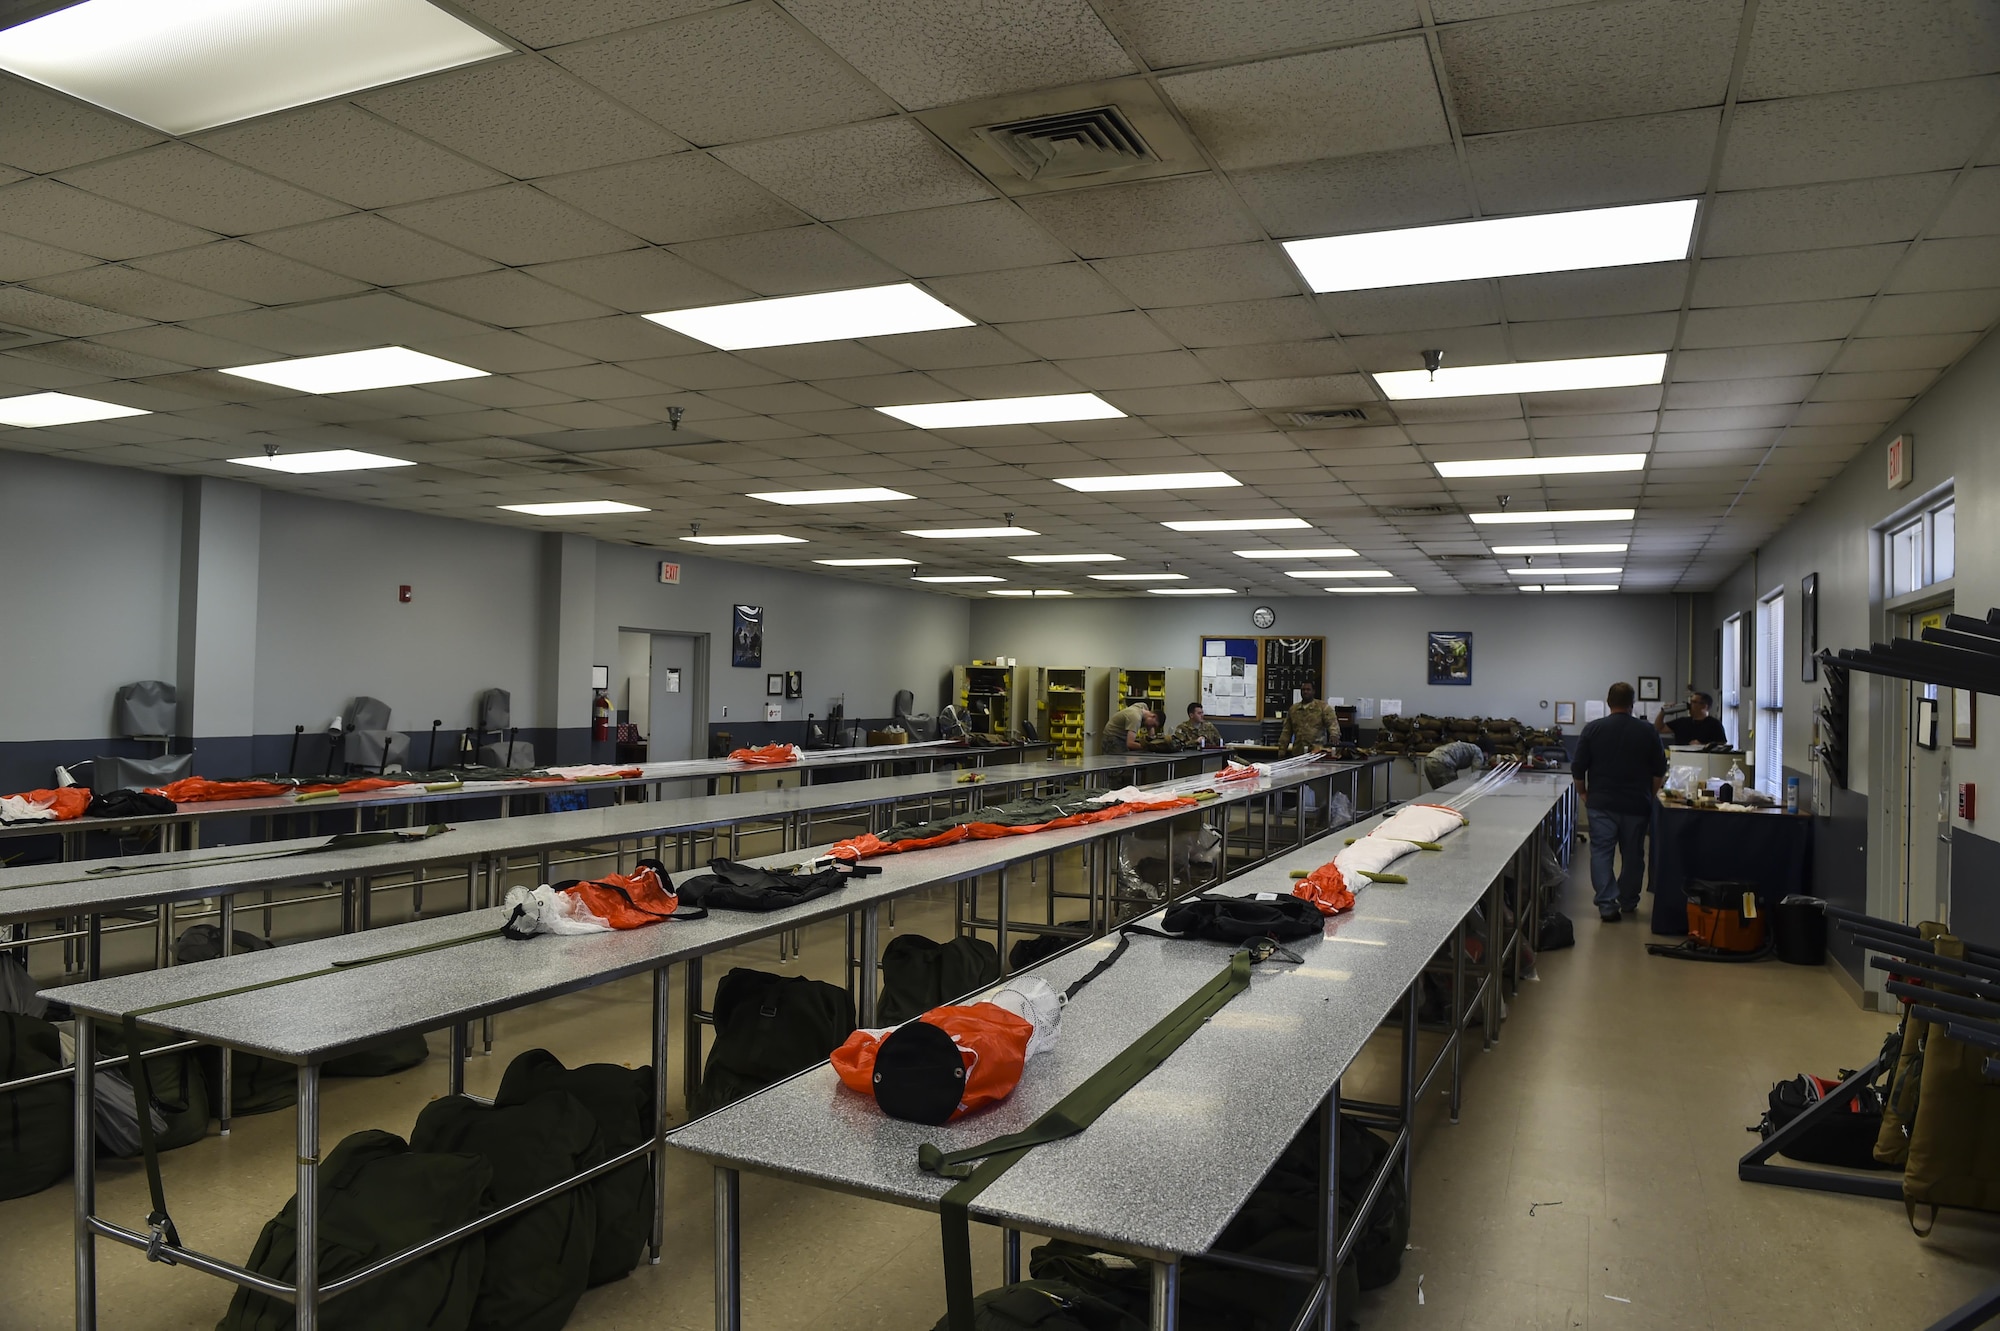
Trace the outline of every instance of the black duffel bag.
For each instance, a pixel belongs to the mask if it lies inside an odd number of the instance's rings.
[[[831,865],[817,869],[765,869],[739,863],[723,858],[711,859],[706,873],[684,878],[675,884],[675,890],[683,901],[706,908],[758,912],[782,910],[839,891],[850,878],[878,874],[880,869],[870,866]]]
[[[1296,896],[1261,893],[1250,896],[1194,896],[1168,907],[1161,918],[1161,932],[1127,925],[1129,931],[1148,933],[1163,932],[1167,936],[1241,944],[1257,938],[1268,938],[1283,942],[1321,934],[1325,918],[1314,904]]]
[[[1885,1168],[1874,1158],[1874,1148],[1883,1122],[1884,1098],[1878,1086],[1862,1085],[1845,1107],[1823,1113],[1813,1125],[1778,1152],[1794,1161],[1862,1169]],[[1756,1130],[1766,1139],[1824,1100],[1840,1082],[1808,1074],[1775,1084],[1769,1094],[1766,1115]],[[1854,1074],[1842,1070],[1841,1081]]]

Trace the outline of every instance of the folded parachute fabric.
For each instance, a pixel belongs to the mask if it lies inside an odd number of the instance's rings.
[[[711,860],[706,874],[683,878],[677,890],[690,902],[706,907],[755,912],[769,912],[804,903],[840,890],[850,878],[880,873],[880,869],[865,869],[834,863],[812,868],[800,866],[784,869],[767,869],[718,858]]]
[[[656,924],[670,918],[697,919],[705,917],[706,911],[680,911],[680,901],[660,863],[645,859],[628,875],[609,875],[599,880],[572,880],[560,884],[511,888],[503,902],[510,914],[501,931],[506,937],[522,940],[541,934],[575,935],[634,929]]]
[[[1370,832],[1344,848],[1328,863],[1320,866],[1293,888],[1294,895],[1313,902],[1324,914],[1331,915],[1354,906],[1353,888],[1357,882],[1389,877],[1385,871],[1400,858],[1420,848],[1430,848],[1469,821],[1460,810],[1439,805],[1417,804],[1405,806]]]
[[[828,852],[835,858],[850,861],[953,844],[967,840],[990,839],[1086,825],[1122,818],[1133,814],[1193,807],[1201,802],[1194,795],[1149,793],[1139,789],[1081,798],[1011,801],[934,822],[899,825],[878,834],[870,833],[835,844]]]
[[[278,782],[254,780],[234,781],[219,781],[198,777],[187,777],[156,788],[148,788],[146,793],[162,796],[179,804],[228,801],[269,797],[289,793],[294,786]]]
[[[557,779],[582,782],[639,777],[645,775],[640,767],[605,764],[587,764],[545,768],[547,775]]]
[[[1019,1083],[1028,1060],[1054,1044],[1059,1030],[1063,999],[1043,979],[1024,976],[970,1004],[940,1006],[898,1028],[856,1030],[830,1057],[834,1070],[848,1089],[871,1097],[885,1114],[906,1121],[938,1126],[1008,1098]]]
[[[801,761],[803,754],[797,745],[787,744],[771,744],[735,750],[728,754],[728,759],[733,762],[754,765],[778,765]]]
[[[1243,764],[1230,759],[1214,776],[1213,780],[1230,782],[1255,779],[1262,774],[1259,764]]]
[[[73,786],[59,789],[37,789],[10,796],[0,796],[0,823],[39,821],[66,821],[83,816],[91,801],[91,792],[85,787]]]

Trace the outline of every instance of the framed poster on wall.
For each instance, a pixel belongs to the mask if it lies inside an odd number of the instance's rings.
[[[1429,685],[1470,685],[1472,681],[1472,634],[1468,631],[1430,631],[1427,640],[1427,677]]]
[[[762,664],[764,613],[760,606],[738,604],[733,606],[731,640],[732,667],[760,668]]]

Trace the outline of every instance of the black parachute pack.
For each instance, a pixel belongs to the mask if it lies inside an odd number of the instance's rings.
[[[1200,895],[1186,898],[1166,908],[1158,930],[1127,924],[1122,931],[1157,936],[1206,940],[1239,945],[1261,937],[1282,942],[1310,937],[1323,931],[1325,918],[1312,903],[1294,896],[1263,893],[1240,897]]]
[[[131,818],[172,815],[179,808],[173,800],[138,789],[126,788],[95,794],[86,809],[85,815],[94,818]]]
[[[707,872],[680,880],[674,888],[683,900],[705,908],[759,912],[782,910],[839,891],[849,879],[881,873],[878,867],[830,863],[822,867],[796,866],[789,869],[763,869],[722,858],[711,859]]]
[[[733,968],[718,983],[713,1012],[715,1035],[697,1092],[691,1098],[690,1110],[697,1115],[712,1111],[827,1059],[857,1026],[853,999],[840,987],[798,976],[786,977],[746,968]]]
[[[70,1173],[73,1157],[73,1082],[63,1079],[0,1094],[0,1200],[29,1195],[52,1185]],[[0,1081],[58,1071],[63,1065],[61,1039],[56,1027],[38,1018],[11,1012],[0,1012]]]
[[[1038,1277],[979,1294],[972,1303],[973,1331],[1145,1331],[1146,1319],[1123,1306],[1061,1279],[1045,1279]],[[938,1322],[934,1331],[948,1331],[949,1317]]]
[[[1820,1114],[1814,1124],[1779,1152],[1796,1161],[1861,1169],[1889,1168],[1875,1159],[1874,1150],[1883,1122],[1885,1097],[1881,1086],[1862,1085],[1843,1108]],[[1755,1130],[1766,1139],[1821,1102],[1843,1081],[1854,1074],[1852,1070],[1842,1070],[1839,1080],[1804,1074],[1775,1084],[1769,1093],[1766,1112]]]
[[[878,1026],[900,1025],[936,1007],[987,988],[1001,978],[998,950],[985,940],[963,935],[941,944],[922,935],[910,934],[895,936],[883,951],[881,962],[883,985],[875,1014]]]

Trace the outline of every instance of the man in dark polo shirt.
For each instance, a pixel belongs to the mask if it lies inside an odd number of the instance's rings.
[[[1587,810],[1594,901],[1603,922],[1619,922],[1622,911],[1637,911],[1646,866],[1645,845],[1657,794],[1669,767],[1659,735],[1647,723],[1631,715],[1636,694],[1631,684],[1619,681],[1608,690],[1606,701],[1609,714],[1584,726],[1571,767],[1578,793]],[[1614,877],[1614,855],[1620,863]]]
[[[1727,745],[1728,738],[1721,721],[1711,714],[1713,703],[1712,696],[1704,692],[1691,692],[1688,697],[1688,715],[1661,721],[1656,726],[1661,734],[1671,736],[1671,743],[1678,746],[1707,745]]]

